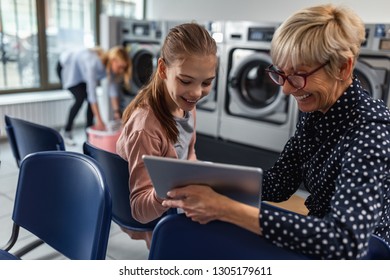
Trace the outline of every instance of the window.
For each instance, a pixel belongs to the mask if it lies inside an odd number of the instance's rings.
[[[102,5],[102,12],[110,16],[117,16],[121,17],[139,19],[143,19],[144,17],[143,13],[144,9],[144,0],[103,0]]]
[[[25,87],[35,87],[39,85],[39,79],[37,80],[34,73],[39,72],[38,53],[38,44],[36,36],[38,28],[37,26],[36,3],[32,0],[20,0],[18,1],[0,1],[0,54],[1,58],[0,71],[0,90],[5,89]]]
[[[144,0],[20,0],[0,1],[0,93],[28,91],[52,89],[61,87],[55,70],[60,53],[68,49],[94,46],[99,44],[97,36],[100,12],[116,16],[143,19]]]
[[[45,33],[46,37],[46,50],[48,70],[48,77],[49,83],[58,83],[59,81],[56,72],[56,67],[60,53],[70,49],[89,47],[96,46],[95,33],[96,28],[95,23],[95,16],[96,12],[95,1],[91,0],[46,0],[46,29]]]

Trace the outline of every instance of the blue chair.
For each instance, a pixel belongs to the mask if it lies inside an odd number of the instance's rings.
[[[290,250],[278,247],[274,245],[265,239],[251,232],[232,224],[219,221],[214,221],[204,225],[194,222],[183,214],[166,216],[158,223],[154,230],[150,251],[149,259],[154,260],[258,260],[309,260],[313,258]],[[370,240],[368,253],[363,259],[375,260],[390,259],[390,247],[379,237],[372,235]]]
[[[64,141],[61,135],[54,129],[41,125],[24,120],[5,115],[5,127],[11,149],[17,165],[19,167],[24,157],[31,153],[42,151],[56,150],[60,150],[64,151],[65,149]],[[1,248],[4,250],[9,250],[14,244],[16,237],[19,233],[19,227],[14,222],[12,230],[12,235],[7,243]],[[21,256],[34,249],[43,243],[40,239],[26,245],[17,252],[17,256]]]
[[[129,177],[128,162],[126,161],[118,155],[99,148],[86,141],[83,145],[83,150],[85,154],[95,159],[101,167],[105,175],[112,199],[112,218],[115,223],[121,227],[129,230],[138,231],[152,231],[157,223],[159,219],[157,219],[149,223],[145,224],[140,223],[132,217],[129,198],[130,198],[129,185]]]
[[[370,237],[369,243],[369,247],[368,254],[362,259],[371,260],[390,260],[390,247],[383,239],[378,236],[374,234]]]
[[[183,214],[169,215],[161,219],[154,230],[149,257],[150,260],[247,260],[288,260],[297,259],[302,260],[309,259],[307,256],[285,249],[277,247],[266,240],[251,232],[229,223],[218,221],[214,221],[204,225],[194,222]]]
[[[69,259],[85,260],[94,259],[105,259],[109,236],[111,221],[111,197],[102,171],[96,161],[85,155],[79,153],[62,151],[46,151],[29,154],[21,163],[12,218],[14,223],[30,232]],[[0,258],[11,259],[10,252],[1,251]]]
[[[7,134],[9,145],[10,143],[11,150],[17,165],[19,167],[20,160],[20,156],[18,151],[15,137],[13,129],[11,122],[11,117],[5,115],[5,129]]]
[[[25,156],[31,153],[42,151],[61,150],[65,150],[64,140],[63,139],[59,132],[54,129],[24,120],[5,115],[5,120],[6,130],[12,152],[18,167]]]

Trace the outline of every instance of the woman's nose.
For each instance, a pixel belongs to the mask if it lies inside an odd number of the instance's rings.
[[[289,95],[289,94],[297,92],[297,90],[294,86],[293,87],[287,79],[282,87],[282,91],[283,89],[284,94]]]

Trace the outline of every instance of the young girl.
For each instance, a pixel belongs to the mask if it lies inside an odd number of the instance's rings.
[[[212,86],[212,82],[216,75],[217,63],[217,47],[214,40],[205,28],[195,23],[187,23],[172,28],[166,38],[162,47],[157,69],[149,82],[137,95],[124,111],[123,118],[124,127],[121,135],[117,143],[117,151],[119,155],[129,162],[130,183],[130,201],[133,217],[142,223],[147,223],[159,217],[169,208],[162,206],[162,198],[157,197],[142,159],[142,155],[152,155],[192,160],[196,160],[194,146],[196,137],[195,128],[195,110],[197,102],[208,94]],[[137,239],[142,238],[146,240],[149,247],[151,232],[145,233],[128,232],[131,237]]]
[[[75,145],[72,135],[73,122],[85,100],[88,100],[86,128],[93,125],[96,130],[105,130],[105,125],[101,116],[97,101],[96,89],[98,82],[104,78],[108,77],[108,93],[110,97],[115,119],[120,119],[121,115],[119,95],[119,85],[123,82],[125,86],[129,87],[132,71],[132,63],[128,53],[123,47],[117,46],[106,52],[100,48],[86,49],[62,53],[57,69],[63,88],[67,89],[73,94],[75,101],[70,110],[65,128],[64,139],[67,145]]]

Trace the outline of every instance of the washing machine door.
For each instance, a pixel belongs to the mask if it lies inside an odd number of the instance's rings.
[[[137,94],[141,87],[145,85],[149,80],[157,66],[157,62],[159,55],[159,50],[158,46],[151,44],[133,44],[130,49],[130,53],[129,54],[132,60],[133,66],[132,79],[130,92],[127,94],[134,96]]]
[[[280,87],[272,82],[265,70],[272,62],[271,58],[267,53],[263,52],[247,50],[243,50],[237,49],[232,55],[232,68],[229,74],[228,82],[229,102],[229,113],[254,118],[261,118],[281,110],[285,110],[286,106],[286,97],[283,93]]]
[[[385,83],[386,75],[386,70],[372,67],[367,63],[363,61],[358,59],[355,66],[354,73],[360,81],[363,88],[367,90],[368,92],[373,98],[378,99],[383,98],[383,84]]]

